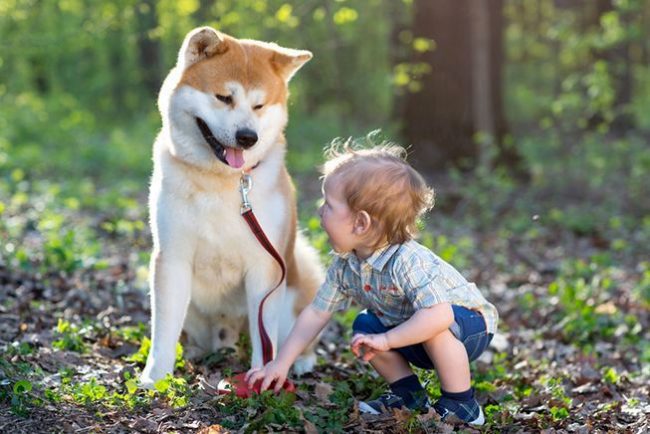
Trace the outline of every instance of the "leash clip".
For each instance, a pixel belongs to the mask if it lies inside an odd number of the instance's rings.
[[[240,213],[243,214],[251,210],[252,208],[251,204],[248,198],[248,194],[253,186],[252,176],[243,172],[240,181],[240,188],[239,188],[241,195],[242,202],[241,204]]]

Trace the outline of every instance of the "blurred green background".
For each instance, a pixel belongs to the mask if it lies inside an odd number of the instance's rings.
[[[148,265],[151,246],[147,204],[152,144],[161,124],[155,101],[160,85],[174,62],[184,37],[195,26],[208,25],[239,38],[254,38],[312,51],[315,57],[291,81],[288,164],[297,186],[301,226],[327,262],[329,247],[316,215],[323,147],[336,137],[391,139],[410,147],[410,160],[436,188],[436,207],[422,224],[421,242],[478,284],[500,311],[499,333],[507,337],[490,364],[476,371],[475,384],[480,393],[495,391],[484,411],[495,432],[512,431],[513,425],[531,431],[580,422],[578,430],[643,431],[650,363],[650,188],[650,2],[641,0],[85,0],[0,0],[0,355],[0,426],[13,427],[3,421],[3,410],[19,417],[26,433],[51,425],[41,420],[78,420],[68,412],[74,408],[107,418],[102,426],[114,429],[115,408],[150,410],[153,395],[136,392],[135,380],[87,377],[88,370],[123,363],[128,354],[107,356],[96,348],[125,340],[142,349],[125,362],[141,366],[146,349]],[[323,432],[343,432],[350,417],[352,389],[357,399],[379,393],[377,381],[355,369],[341,382],[337,368],[337,405],[315,402],[311,418]],[[38,364],[52,356],[51,350],[84,353],[84,364],[66,369],[57,384]],[[355,363],[343,338],[355,315],[352,311],[337,317],[339,334],[327,338],[350,368]],[[250,430],[296,408],[276,404],[259,406],[279,412],[258,414]],[[176,408],[193,392],[173,386],[167,400]],[[253,413],[235,406],[239,415],[231,427],[247,426]],[[437,380],[431,372],[426,379],[430,393],[438,397]],[[30,419],[29,413],[41,409],[47,417]],[[197,387],[195,375],[185,372],[185,380]],[[608,422],[618,414],[629,419]],[[593,383],[594,395],[582,388]]]
[[[0,212],[3,217],[3,237],[20,239],[28,228],[50,228],[58,235],[67,220],[61,210],[46,224],[49,209],[102,211],[110,215],[100,222],[110,230],[137,230],[146,223],[111,216],[111,210],[130,210],[140,216],[151,168],[151,145],[161,124],[155,102],[160,84],[175,60],[184,35],[195,26],[209,25],[237,37],[261,39],[313,51],[314,57],[291,82],[288,162],[299,183],[299,194],[311,205],[318,195],[316,166],[322,161],[322,148],[335,137],[361,137],[377,129],[382,137],[410,146],[411,160],[439,189],[439,210],[459,216],[472,227],[488,228],[508,214],[515,230],[527,230],[532,215],[585,236],[640,227],[645,235],[650,225],[647,177],[650,167],[650,39],[650,3],[639,0],[436,1],[342,0],[311,1],[249,0],[154,0],[82,1],[3,0],[0,6]],[[11,261],[19,246],[15,245],[0,252]],[[303,222],[313,215],[314,207],[301,207]]]

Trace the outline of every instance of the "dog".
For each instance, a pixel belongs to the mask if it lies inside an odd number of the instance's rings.
[[[240,213],[242,199],[239,189],[242,172],[252,176],[253,186],[248,195],[257,219],[271,242],[284,259],[287,267],[287,278],[264,304],[263,321],[275,351],[287,336],[299,312],[310,303],[324,275],[317,254],[297,229],[297,215],[294,187],[285,165],[288,85],[291,78],[313,55],[308,51],[290,49],[266,42],[236,39],[209,27],[200,27],[188,33],[179,51],[177,63],[164,81],[158,99],[162,128],[154,143],[153,154],[154,165],[149,200],[153,248],[150,265],[151,309],[151,349],[140,380],[145,387],[151,387],[158,380],[173,372],[176,345],[183,330],[186,347],[195,358],[236,344],[242,326],[247,322],[252,349],[251,368],[263,367],[262,346],[257,321],[257,315],[262,297],[280,281],[281,268],[258,241]],[[294,364],[294,372],[299,375],[312,370],[316,360],[312,344]]]

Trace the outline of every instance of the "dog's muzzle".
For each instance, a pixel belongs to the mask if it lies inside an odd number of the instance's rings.
[[[196,123],[202,134],[202,135],[217,158],[222,162],[227,165],[228,165],[226,158],[226,150],[224,145],[223,145],[215,138],[207,124],[200,118],[196,117]]]
[[[257,143],[258,139],[257,133],[251,129],[245,128],[238,130],[235,137],[237,142],[237,147],[226,146],[217,140],[205,121],[197,117],[196,122],[204,138],[218,159],[223,163],[233,168],[238,169],[243,168],[245,161],[243,151],[251,148]]]

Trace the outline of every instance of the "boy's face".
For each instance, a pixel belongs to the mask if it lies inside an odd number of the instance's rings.
[[[318,211],[321,221],[321,227],[325,230],[329,237],[330,244],[337,253],[347,253],[352,251],[357,247],[359,240],[354,231],[354,221],[355,217],[353,211],[349,208],[343,195],[341,183],[334,177],[326,179],[323,185],[323,203]]]

